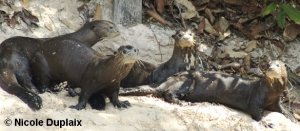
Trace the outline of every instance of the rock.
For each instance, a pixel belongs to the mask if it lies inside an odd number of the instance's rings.
[[[174,30],[160,28],[160,27],[153,25],[149,25],[152,27],[151,28],[146,26],[142,24],[140,24],[129,28],[121,27],[120,28],[121,36],[116,37],[116,38],[104,40],[100,42],[97,43],[93,48],[103,53],[107,53],[111,54],[113,50],[115,50],[121,45],[125,45],[127,44],[132,45],[139,49],[139,57],[143,60],[145,60],[155,64],[158,64],[169,59],[172,54],[174,41],[171,37],[175,32]],[[163,54],[160,54],[159,46],[160,44],[161,53]],[[162,61],[161,59],[162,56]]]

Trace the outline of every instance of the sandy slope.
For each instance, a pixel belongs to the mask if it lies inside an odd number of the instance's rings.
[[[45,93],[41,95],[43,102],[43,108],[35,112],[30,110],[21,100],[14,96],[7,93],[0,88],[0,131],[5,130],[47,130],[45,129],[60,130],[130,130],[154,130],[158,131],[163,130],[178,131],[185,130],[300,130],[300,127],[286,118],[281,114],[273,112],[266,113],[262,121],[258,122],[254,121],[247,115],[236,110],[225,107],[225,106],[207,103],[201,103],[194,105],[184,106],[180,106],[167,103],[159,99],[150,97],[121,97],[121,100],[127,100],[131,102],[132,107],[120,110],[114,108],[108,101],[107,108],[103,111],[92,110],[89,106],[85,110],[79,111],[68,108],[69,106],[77,103],[77,97],[73,98],[67,96],[65,91],[55,94]],[[76,9],[81,4],[72,0],[65,0],[62,2],[59,0],[53,0],[50,2],[46,0],[31,0],[31,5],[29,8],[40,20],[40,28],[29,31],[25,25],[18,26],[14,29],[9,28],[4,24],[0,32],[0,42],[12,36],[18,35],[36,37],[47,37],[54,36],[74,31],[82,24]],[[131,28],[121,28],[122,36],[114,39],[103,41],[93,48],[103,52],[108,52],[115,49],[120,45],[125,44],[132,44],[140,49],[142,58],[153,63],[159,63],[169,58],[172,51],[172,39],[169,38],[175,31],[152,25],[151,28],[144,25],[138,25]],[[4,121],[8,118],[13,120],[16,118],[22,118],[25,120],[33,120],[38,119],[44,121],[49,118],[57,120],[74,119],[82,120],[82,127],[64,127],[62,128],[51,126],[23,127],[5,126]],[[159,53],[157,41],[162,45],[161,51],[163,55],[161,60]],[[94,1],[102,1],[100,0],[91,0]]]
[[[34,130],[59,129],[59,127],[51,126],[23,127],[5,126],[3,122],[5,119],[9,118],[13,120],[17,118],[22,118],[25,120],[33,120],[37,119],[45,121],[50,118],[55,120],[74,119],[82,120],[82,127],[64,127],[60,130],[78,129],[91,130],[167,130],[173,131],[190,130],[260,130],[299,130],[300,126],[293,123],[282,115],[278,113],[272,112],[266,113],[262,121],[258,122],[251,119],[248,115],[221,105],[206,103],[202,103],[190,106],[180,106],[167,103],[159,99],[150,97],[121,97],[120,100],[129,100],[133,106],[129,108],[120,110],[115,108],[108,102],[105,111],[92,110],[89,106],[84,110],[79,111],[68,108],[69,106],[77,103],[77,97],[74,98],[66,96],[67,92],[63,91],[58,94],[45,93],[40,95],[43,99],[43,108],[40,110],[35,112],[30,110],[23,102],[16,97],[9,94],[0,89],[0,114],[0,129],[9,130],[13,129],[15,130],[19,129]],[[272,128],[266,128],[265,125],[272,125]]]

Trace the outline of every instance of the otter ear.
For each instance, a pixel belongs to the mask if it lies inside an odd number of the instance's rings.
[[[113,54],[116,55],[117,53],[117,51],[114,51]]]
[[[90,28],[92,30],[93,30],[97,27],[95,25],[91,25]]]

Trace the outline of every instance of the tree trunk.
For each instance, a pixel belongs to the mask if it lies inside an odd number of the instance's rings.
[[[114,4],[113,15],[113,21],[117,24],[121,23],[122,25],[126,26],[130,26],[135,25],[142,22],[142,0],[114,0],[113,6]]]

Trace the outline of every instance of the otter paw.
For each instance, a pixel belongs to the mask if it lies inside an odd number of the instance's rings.
[[[81,110],[85,108],[85,106],[77,104],[78,105],[73,106],[75,105],[69,107],[69,108],[78,109],[76,110]]]
[[[29,103],[28,101],[28,106],[33,110],[35,111],[41,109],[42,105],[42,98],[40,96],[36,95],[37,96],[33,96],[30,101]]]
[[[123,108],[127,108],[131,106],[131,105],[129,101],[118,101],[120,102],[114,104],[113,103],[114,107]]]
[[[41,92],[36,88],[31,88],[31,91],[36,94],[39,94]]]

